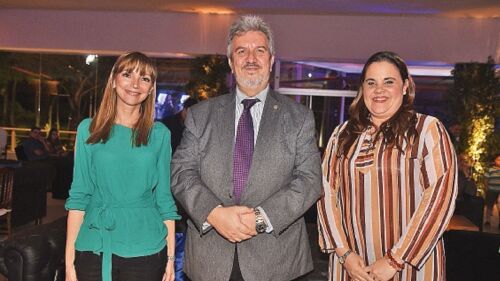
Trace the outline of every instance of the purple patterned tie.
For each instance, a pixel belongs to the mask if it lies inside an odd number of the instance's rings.
[[[233,155],[233,189],[234,199],[237,204],[239,203],[247,181],[251,165],[254,147],[254,133],[252,117],[249,109],[260,100],[256,99],[244,99],[242,102],[244,109],[238,122],[237,131]]]

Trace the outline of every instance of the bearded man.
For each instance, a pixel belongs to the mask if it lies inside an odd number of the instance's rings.
[[[320,155],[317,146],[313,113],[302,105],[269,89],[269,79],[274,59],[274,43],[271,29],[261,18],[254,16],[242,16],[230,27],[227,45],[227,53],[230,67],[236,79],[237,87],[233,93],[209,99],[190,108],[186,120],[183,138],[172,159],[172,191],[189,215],[184,268],[189,278],[194,281],[223,281],[232,280],[265,281],[292,280],[312,270],[313,266],[308,236],[303,215],[320,196],[321,182]]]

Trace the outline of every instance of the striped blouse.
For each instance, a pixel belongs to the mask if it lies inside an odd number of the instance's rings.
[[[491,166],[493,167],[490,167],[486,174],[487,184],[488,190],[491,191],[496,192],[500,192],[500,167],[495,166]]]
[[[345,123],[336,128],[326,149],[323,162],[323,184],[324,194],[318,202],[319,242],[323,252],[330,253],[329,270],[329,280],[351,280],[346,272],[340,264],[334,252],[336,248],[349,248],[362,257],[368,265],[383,257],[389,249],[395,257],[405,261],[405,269],[396,274],[394,280],[445,280],[445,260],[442,236],[453,213],[457,187],[456,157],[454,149],[443,125],[435,117],[417,114],[418,121],[416,125],[417,135],[412,146],[403,141],[403,151],[387,147],[380,138],[372,143],[371,138],[367,132],[362,133],[353,144],[346,157],[337,155],[338,135],[345,127]]]

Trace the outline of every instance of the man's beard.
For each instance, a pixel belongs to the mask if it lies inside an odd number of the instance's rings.
[[[253,77],[240,77],[236,76],[236,78],[237,84],[238,84],[246,88],[253,88],[251,89],[257,88],[264,83],[264,79],[265,79],[264,75],[257,75]]]
[[[238,84],[246,88],[250,88],[253,89],[257,88],[263,84],[263,83],[267,83],[269,79],[269,74],[263,73],[257,73],[253,76],[249,75],[245,76],[244,75],[238,76],[236,76],[236,80]],[[244,74],[244,69],[247,67],[261,67],[257,64],[251,63],[247,63],[243,68],[242,74],[243,72]]]

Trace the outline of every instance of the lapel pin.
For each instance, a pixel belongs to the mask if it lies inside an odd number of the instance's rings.
[[[273,108],[275,110],[279,109],[278,108],[278,105],[274,105]]]

